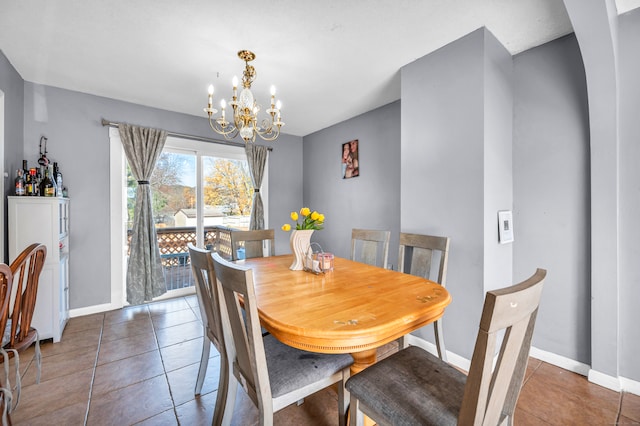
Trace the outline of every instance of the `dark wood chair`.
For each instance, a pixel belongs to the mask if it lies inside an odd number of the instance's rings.
[[[268,256],[275,256],[275,250],[274,244],[275,240],[274,229],[266,229],[264,230],[236,231],[231,231],[231,240],[232,260],[238,260],[238,251],[242,242],[244,244],[245,258],[263,257],[265,255],[264,246],[265,241],[269,243],[268,252],[267,250]]]
[[[512,424],[514,412],[525,374],[532,337],[546,271],[539,268],[533,276],[519,284],[503,289],[489,291],[486,295],[478,333],[468,376],[430,353],[416,346],[411,346],[398,352],[355,375],[347,381],[346,388],[350,393],[351,425],[362,424],[364,413],[380,425],[492,425]],[[494,356],[498,354],[494,369]]]
[[[11,406],[12,397],[11,391],[7,388],[2,386],[0,382],[0,409],[2,412],[1,416],[1,420],[3,426],[11,426],[12,424],[10,414],[9,414]]]
[[[16,356],[27,349],[35,342],[35,355],[37,370],[36,383],[40,383],[41,369],[41,355],[38,334],[37,330],[31,325],[36,303],[40,275],[46,258],[47,250],[44,244],[34,243],[24,249],[10,265],[13,282],[11,286],[8,315],[4,329],[3,346],[9,358]],[[21,384],[18,370],[16,376],[16,395],[13,409],[17,408],[20,398]]]
[[[8,321],[9,309],[9,304],[11,296],[11,289],[13,281],[13,276],[10,267],[3,263],[0,266],[0,330],[5,330]],[[2,425],[11,425],[11,421],[9,413],[12,408],[12,394],[8,368],[7,367],[9,360],[8,353],[1,348],[6,342],[3,341],[0,350],[2,353],[2,361],[5,365],[5,378],[4,382],[0,382],[0,409],[2,412]],[[16,375],[18,381],[20,375],[16,363]]]
[[[0,330],[5,330],[9,319],[11,292],[13,281],[13,275],[9,266],[1,262],[0,267]],[[8,343],[8,333],[3,333],[3,338],[1,347]],[[5,335],[7,340],[5,342]]]
[[[20,353],[36,343],[36,358],[38,367],[37,382],[39,383],[40,377],[41,357],[39,347],[38,332],[31,324],[35,308],[40,275],[46,258],[47,250],[44,244],[34,243],[23,250],[20,254],[10,265],[14,281],[12,286],[9,318],[11,321],[9,339],[3,349],[15,349]]]
[[[357,229],[353,229],[351,243],[351,260],[385,268],[387,267],[389,245],[390,235],[390,231]]]
[[[399,245],[398,268],[399,272],[404,272],[432,280],[445,287],[447,271],[449,248],[450,241],[448,237],[426,235],[407,233],[400,233]],[[438,355],[443,361],[447,361],[442,324],[442,319],[433,322],[435,339]],[[398,340],[400,350],[407,346],[406,335]],[[438,265],[437,274],[433,273],[434,267],[433,267],[436,260]]]
[[[216,426],[222,424],[222,420],[226,401],[229,378],[229,373],[221,322],[219,298],[216,282],[212,252],[195,247],[192,243],[188,243],[188,248],[192,269],[196,282],[196,291],[204,329],[203,338],[203,345],[198,375],[194,391],[195,395],[200,395],[203,383],[206,375],[211,343],[214,344],[220,355],[220,374],[212,425]]]
[[[225,346],[228,352],[227,357],[230,364],[229,370],[233,373],[230,377],[227,404],[225,408],[225,425],[232,419],[226,417],[233,415],[237,387],[239,383],[258,409],[260,414],[259,425],[273,424],[273,413],[300,400],[305,397],[334,384],[338,386],[338,410],[339,424],[344,426],[348,397],[344,390],[344,383],[349,376],[353,358],[348,354],[330,355],[303,351],[284,344],[271,335],[262,336],[253,280],[253,274],[251,269],[224,260],[218,254],[213,253],[214,266],[222,303],[221,312],[225,336],[230,340]],[[242,309],[239,297],[242,298],[246,314],[242,315]]]

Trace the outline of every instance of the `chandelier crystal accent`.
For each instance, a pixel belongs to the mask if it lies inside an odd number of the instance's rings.
[[[242,80],[242,89],[238,97],[238,78],[234,76],[232,83],[233,89],[232,100],[228,103],[232,108],[232,122],[228,121],[225,114],[227,103],[224,98],[220,102],[221,111],[220,116],[216,117],[217,110],[213,108],[213,98],[214,88],[211,84],[208,89],[208,100],[207,107],[203,109],[208,115],[211,128],[217,133],[228,139],[233,139],[239,134],[245,142],[255,142],[256,135],[266,141],[273,141],[279,136],[281,127],[285,124],[281,120],[281,101],[275,101],[275,87],[271,85],[271,99],[270,108],[266,109],[267,116],[259,122],[258,115],[261,109],[251,91],[251,85],[257,74],[255,68],[248,63],[255,59],[255,54],[247,50],[238,51],[238,57],[245,62]]]

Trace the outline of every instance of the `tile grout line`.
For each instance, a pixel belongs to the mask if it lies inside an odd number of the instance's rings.
[[[163,371],[171,399],[172,403],[173,411],[177,424],[179,425],[179,422],[176,407],[175,401],[171,387],[168,377],[162,352],[160,349],[160,343],[157,336],[155,324],[153,322],[152,317],[150,309],[149,312],[153,334],[158,348],[158,352],[162,363]]]
[[[105,323],[105,315],[103,315],[102,324],[100,330],[100,334],[93,368],[88,398],[86,412],[85,410],[84,426],[87,426],[89,412],[90,408],[92,393],[96,372],[98,359],[100,351],[104,329]]]
[[[615,422],[616,425],[619,424],[621,415],[622,404],[623,400],[623,391],[620,391],[619,396],[618,410]]]

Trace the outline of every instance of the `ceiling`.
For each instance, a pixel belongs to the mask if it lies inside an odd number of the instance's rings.
[[[216,88],[215,104],[223,97],[229,99],[232,76],[241,74],[244,64],[237,56],[237,50],[246,49],[255,51],[257,78],[251,90],[265,109],[269,99],[269,87],[276,84],[286,133],[303,136],[396,100],[400,97],[399,68],[483,26],[487,27],[513,55],[573,32],[562,0],[355,0],[351,1],[259,0],[232,1],[228,0],[112,0],[108,1],[88,0],[0,0],[0,48],[22,77],[28,81],[203,117],[207,99],[206,88],[211,82]],[[618,11],[623,12],[640,6],[640,0],[617,0]]]

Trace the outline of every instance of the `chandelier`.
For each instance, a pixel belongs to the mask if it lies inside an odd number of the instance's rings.
[[[281,121],[281,101],[275,102],[275,87],[271,85],[271,99],[270,108],[266,110],[267,116],[260,121],[258,117],[261,107],[255,100],[250,89],[252,83],[255,79],[257,74],[254,67],[248,63],[256,58],[253,52],[246,50],[238,51],[238,57],[246,63],[242,79],[242,88],[239,97],[237,93],[238,78],[234,76],[232,81],[233,89],[232,100],[228,103],[232,108],[232,122],[227,120],[225,113],[227,104],[224,98],[220,103],[221,110],[220,117],[213,117],[218,111],[212,107],[214,88],[211,84],[208,89],[208,100],[207,107],[203,109],[208,115],[211,128],[217,133],[228,139],[233,139],[239,134],[245,142],[254,142],[257,134],[262,140],[273,141],[279,136],[281,127],[285,124]]]

